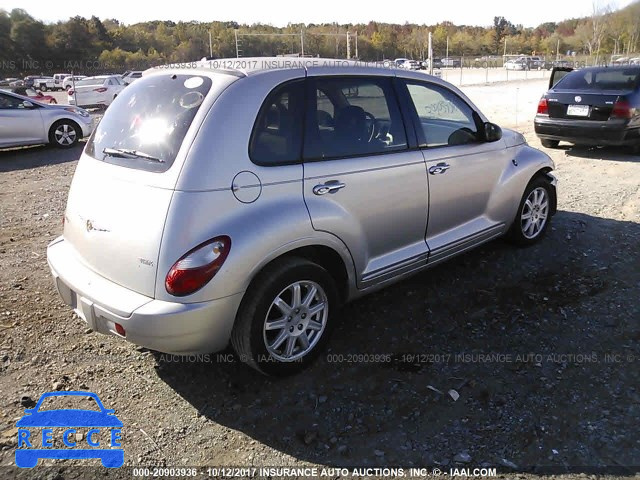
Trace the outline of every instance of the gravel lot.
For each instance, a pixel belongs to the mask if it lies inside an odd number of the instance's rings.
[[[545,151],[553,157],[559,182],[559,211],[544,242],[530,249],[515,249],[500,240],[345,307],[327,353],[306,373],[282,380],[266,379],[225,354],[197,362],[166,357],[90,331],[57,297],[46,262],[45,245],[59,234],[67,193],[81,147],[66,151],[38,147],[0,152],[0,466],[12,466],[16,441],[15,423],[27,405],[46,391],[86,389],[96,393],[124,422],[125,465],[208,466],[295,466],[310,464],[333,466],[492,465],[532,475],[549,466],[556,472],[590,473],[593,466],[622,476],[640,472],[640,346],[640,158],[620,149],[563,148]],[[541,148],[533,132],[532,116],[546,79],[464,89],[492,121],[520,129],[532,145]],[[86,478],[89,474],[58,463],[50,478]],[[18,472],[4,467],[0,476],[12,477]]]

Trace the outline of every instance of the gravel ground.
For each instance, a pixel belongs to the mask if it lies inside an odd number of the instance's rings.
[[[15,422],[44,391],[85,389],[97,393],[108,408],[113,408],[124,424],[125,465],[208,466],[296,466],[309,464],[331,466],[439,465],[443,467],[492,465],[522,473],[521,478],[532,477],[546,467],[577,476],[597,467],[610,474],[631,475],[640,472],[640,347],[640,158],[619,149],[564,148],[546,151],[556,162],[559,185],[559,211],[544,242],[528,249],[517,249],[497,240],[461,257],[345,307],[326,354],[305,373],[288,379],[268,379],[238,363],[228,352],[195,361],[156,354],[117,339],[93,333],[57,297],[46,262],[45,245],[59,234],[68,188],[81,147],[66,151],[38,147],[0,152],[0,466],[13,465],[16,440]],[[533,132],[529,107],[536,104],[545,84],[541,80],[470,88],[466,92],[494,121],[514,127],[513,88],[517,89],[523,106],[517,125],[533,146],[541,147]],[[86,478],[89,474],[49,460],[56,468],[48,478]],[[0,476],[14,477],[18,473],[6,466]]]

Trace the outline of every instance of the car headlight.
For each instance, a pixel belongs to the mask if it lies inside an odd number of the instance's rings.
[[[88,112],[83,109],[74,107],[65,108],[66,111],[77,114],[83,117],[88,117],[90,116]]]

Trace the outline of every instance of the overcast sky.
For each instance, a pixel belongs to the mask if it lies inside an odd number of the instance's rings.
[[[494,16],[505,16],[511,23],[537,27],[540,23],[590,15],[593,10],[594,0],[539,0],[527,2],[520,0],[397,0],[380,2],[366,1],[322,0],[313,1],[297,0],[269,1],[262,0],[240,1],[217,0],[201,2],[150,2],[146,0],[117,0],[54,2],[42,0],[0,0],[0,9],[22,8],[38,19],[51,23],[77,15],[88,17],[95,15],[101,18],[115,18],[127,24],[151,20],[198,21],[223,21],[234,20],[240,23],[268,23],[278,27],[290,23],[321,23],[337,21],[341,23],[366,23],[371,20],[390,23],[404,23],[433,24],[443,21],[450,21],[456,24],[488,26],[493,23]],[[602,6],[610,5],[618,9],[627,5],[633,0],[596,0]]]

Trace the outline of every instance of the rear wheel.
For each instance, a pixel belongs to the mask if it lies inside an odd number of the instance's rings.
[[[68,120],[59,120],[52,125],[49,134],[49,142],[60,148],[69,148],[73,146],[78,142],[81,132],[77,124]]]
[[[559,140],[555,140],[541,139],[541,143],[543,147],[550,148],[557,148],[559,144]]]
[[[551,218],[552,194],[553,196],[552,187],[548,180],[542,176],[538,176],[532,180],[526,188],[520,203],[516,217],[508,233],[508,238],[514,243],[521,246],[527,246],[532,245],[542,239],[548,228]]]
[[[40,89],[41,91],[46,92],[48,90],[46,85],[42,85]]]
[[[242,361],[264,374],[282,376],[297,373],[311,363],[326,343],[332,324],[331,319],[338,307],[338,296],[334,280],[324,268],[303,258],[292,257],[283,259],[267,267],[250,285],[241,304],[232,333],[232,345]]]

